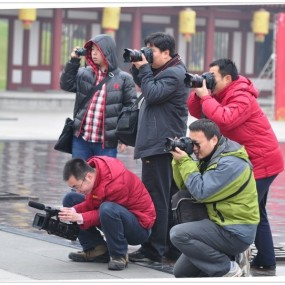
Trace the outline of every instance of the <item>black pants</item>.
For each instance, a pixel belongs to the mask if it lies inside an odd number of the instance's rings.
[[[173,175],[171,163],[172,159],[172,155],[168,153],[142,158],[142,180],[151,196],[155,206],[156,212],[156,220],[149,238],[147,242],[141,245],[143,248],[150,249],[154,249],[158,255],[162,256],[168,250],[171,245],[169,234],[170,228],[174,225],[172,212],[170,204],[172,195],[176,193],[178,189],[173,179]]]

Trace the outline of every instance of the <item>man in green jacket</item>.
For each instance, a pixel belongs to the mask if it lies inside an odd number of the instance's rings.
[[[205,203],[209,218],[199,221],[185,223],[174,226],[170,232],[170,238],[172,242],[182,253],[175,265],[174,270],[175,277],[236,277],[249,274],[248,262],[245,254],[254,240],[259,219],[258,201],[255,181],[252,172],[252,165],[243,146],[222,136],[218,127],[213,121],[206,119],[200,119],[190,124],[190,137],[196,161],[192,158],[191,154],[184,151],[177,147],[171,151],[173,158],[172,162],[174,179],[179,188],[188,190],[197,201]]]

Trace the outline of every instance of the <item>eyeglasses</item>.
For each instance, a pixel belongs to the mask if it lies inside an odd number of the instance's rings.
[[[86,178],[86,174],[83,179],[81,184],[79,185],[81,186],[73,186],[72,188],[76,189],[77,191],[81,189]]]
[[[200,148],[200,143],[196,142],[197,141],[192,141],[193,147],[194,145],[198,148]]]

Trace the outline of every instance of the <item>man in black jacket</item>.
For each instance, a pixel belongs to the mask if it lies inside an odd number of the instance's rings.
[[[129,260],[134,262],[139,261],[161,261],[163,255],[175,259],[170,242],[169,237],[169,230],[172,225],[172,216],[170,204],[171,197],[177,190],[176,186],[173,180],[171,163],[172,157],[170,153],[165,152],[165,143],[167,137],[180,137],[186,135],[188,113],[186,102],[188,92],[183,81],[185,76],[186,68],[178,54],[175,54],[175,40],[171,35],[159,32],[151,34],[145,38],[145,45],[151,49],[153,61],[149,63],[143,53],[141,61],[133,62],[131,71],[135,81],[144,95],[144,99],[141,106],[139,115],[138,130],[134,153],[134,159],[142,158],[142,180],[149,192],[153,200],[156,210],[157,216],[156,221],[148,241],[141,245],[139,250],[129,255]]]
[[[78,48],[74,48],[71,54],[71,59],[66,63],[60,79],[60,85],[63,90],[70,92],[76,93],[74,111],[77,110],[84,98],[89,95],[95,85],[97,85],[106,77],[108,77],[107,83],[103,84],[102,88],[95,92],[91,98],[74,117],[74,135],[72,149],[72,156],[82,158],[86,160],[90,157],[96,155],[104,155],[116,157],[117,153],[118,140],[115,134],[117,119],[123,106],[130,106],[136,98],[137,94],[134,81],[129,74],[121,70],[118,66],[118,61],[116,53],[116,44],[112,37],[108,35],[102,34],[96,36],[91,39],[84,45],[86,61],[89,64],[85,67],[80,67],[81,54],[78,52]],[[119,145],[122,151],[124,146]]]

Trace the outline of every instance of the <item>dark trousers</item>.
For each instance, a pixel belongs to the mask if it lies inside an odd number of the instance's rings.
[[[170,237],[172,242],[182,253],[174,267],[174,273],[175,277],[220,277],[226,274],[230,269],[230,262],[233,257],[247,249],[249,245],[240,240],[237,236],[230,232],[225,230],[221,227],[208,219],[203,219],[205,220],[180,224],[173,227],[170,232]]]
[[[117,257],[125,256],[128,249],[128,244],[133,245],[137,245],[143,243],[149,236],[150,230],[142,227],[139,222],[136,216],[123,206],[113,202],[103,202],[99,208],[99,212],[101,227],[92,227],[87,230],[80,230],[78,238],[83,250],[87,250],[101,244],[107,244],[110,256]],[[74,206],[78,202],[84,200],[84,196],[75,192],[70,192],[69,195],[65,196],[64,206],[70,207]],[[99,229],[103,232],[106,240],[106,243],[105,241]]]
[[[156,220],[149,238],[148,241],[142,244],[142,249],[151,250],[155,250],[153,251],[161,257],[171,246],[169,235],[170,228],[174,225],[173,220],[173,216],[170,204],[172,195],[176,193],[178,189],[173,179],[172,166],[171,167],[172,155],[168,153],[142,158],[142,180],[151,196],[156,209]]]
[[[272,235],[270,226],[267,215],[266,207],[267,199],[269,188],[272,183],[277,176],[275,175],[270,177],[256,180],[257,189],[260,215],[260,221],[257,228],[256,236],[255,241],[255,245],[257,249],[257,254],[253,260],[254,264],[262,266],[266,266],[275,265],[276,263],[274,248]]]

